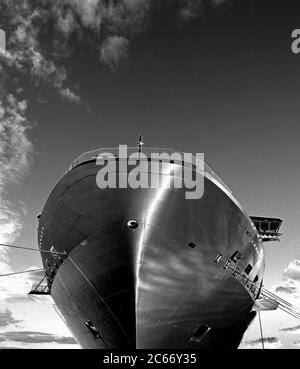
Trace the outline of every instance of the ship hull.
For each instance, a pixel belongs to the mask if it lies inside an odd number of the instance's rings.
[[[243,272],[250,263],[253,267],[247,278],[261,282],[263,270],[262,246],[252,222],[229,192],[209,176],[204,176],[204,195],[198,200],[185,200],[185,189],[133,189],[127,188],[99,189],[96,184],[97,167],[93,161],[77,167],[64,176],[52,192],[43,211],[40,221],[39,232],[40,248],[49,249],[54,246],[56,251],[67,252],[68,256],[58,268],[51,287],[51,294],[67,325],[82,348],[121,348],[166,349],[237,348],[245,331],[256,314],[251,311],[256,296],[222,266],[237,250],[244,256],[234,264]],[[138,222],[137,229],[130,229],[127,223],[130,219]],[[55,259],[43,257],[44,266],[55,263]],[[87,322],[91,322],[98,335],[87,327]],[[214,261],[218,255],[223,255],[217,265]]]

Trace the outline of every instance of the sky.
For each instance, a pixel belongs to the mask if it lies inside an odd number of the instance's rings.
[[[281,242],[265,244],[266,262],[264,286],[295,305],[300,307],[300,204],[299,200],[300,178],[300,131],[298,124],[300,113],[300,55],[291,52],[292,31],[300,27],[300,5],[295,1],[284,2],[280,1],[252,0],[245,2],[230,0],[121,0],[38,0],[0,0],[0,28],[6,32],[6,49],[0,50],[0,242],[37,248],[37,219],[51,190],[66,171],[72,161],[83,152],[100,147],[124,145],[135,146],[139,135],[143,135],[146,146],[172,148],[179,151],[204,153],[206,161],[228,185],[249,215],[278,217],[283,219]],[[41,275],[31,273],[12,277],[0,277],[0,347],[41,348],[79,348],[51,304],[41,304],[29,300],[26,294]],[[300,322],[280,311],[261,313],[266,348],[300,348]],[[40,257],[36,252],[12,250],[0,247],[0,274],[42,267]],[[257,318],[244,336],[241,348],[261,348],[259,327]]]

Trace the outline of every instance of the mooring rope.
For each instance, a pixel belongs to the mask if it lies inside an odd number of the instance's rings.
[[[285,300],[274,294],[263,287],[258,285],[247,278],[246,279],[245,284],[248,284],[254,288],[256,292],[259,292],[259,295],[267,299],[269,299],[269,303],[285,312],[294,317],[298,319],[300,319],[300,308],[295,306],[294,306]],[[238,275],[240,278],[240,283],[242,283],[244,277],[242,273],[238,271],[236,271],[236,269],[229,266],[227,269],[231,270],[233,273],[231,274]]]
[[[41,253],[49,253],[59,255],[67,255],[64,253],[55,251],[53,252],[49,250],[45,250],[32,248],[25,247],[13,245],[5,244],[0,244],[0,246],[11,248],[21,249],[29,251],[33,251]]]
[[[10,273],[4,274],[0,274],[0,277],[11,276],[21,274],[36,272],[42,271],[46,271],[51,269],[55,269],[52,267],[50,268],[45,268],[35,269],[24,271]]]
[[[262,327],[261,319],[260,310],[258,310],[259,323],[260,327],[261,341],[262,345],[262,349],[264,349],[264,341]]]

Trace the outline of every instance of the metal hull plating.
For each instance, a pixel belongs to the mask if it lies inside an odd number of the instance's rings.
[[[243,272],[249,263],[254,267],[247,278],[261,282],[264,265],[262,246],[254,225],[231,194],[209,175],[205,175],[204,195],[198,200],[185,200],[185,189],[99,189],[96,185],[96,176],[99,169],[94,162],[88,162],[73,169],[64,176],[51,193],[41,216],[39,227],[39,240],[41,249],[50,249],[53,245],[57,251],[66,251],[69,255],[58,269],[52,284],[51,295],[78,343],[85,348],[237,348],[255,313],[250,311],[256,297],[232,275],[231,271],[221,268],[237,249],[243,257],[234,264]],[[97,339],[86,326],[86,321],[91,321],[100,335]],[[127,220],[138,220],[139,227],[134,230],[127,228]],[[197,336],[198,328],[203,325],[209,327],[209,331],[202,336]],[[44,265],[53,265],[55,259],[43,257]],[[218,265],[213,261],[220,253],[223,257]]]

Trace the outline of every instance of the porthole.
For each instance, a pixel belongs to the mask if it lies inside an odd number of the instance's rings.
[[[127,221],[127,227],[132,230],[134,230],[138,228],[139,226],[138,221],[136,220],[132,220],[134,219]]]

